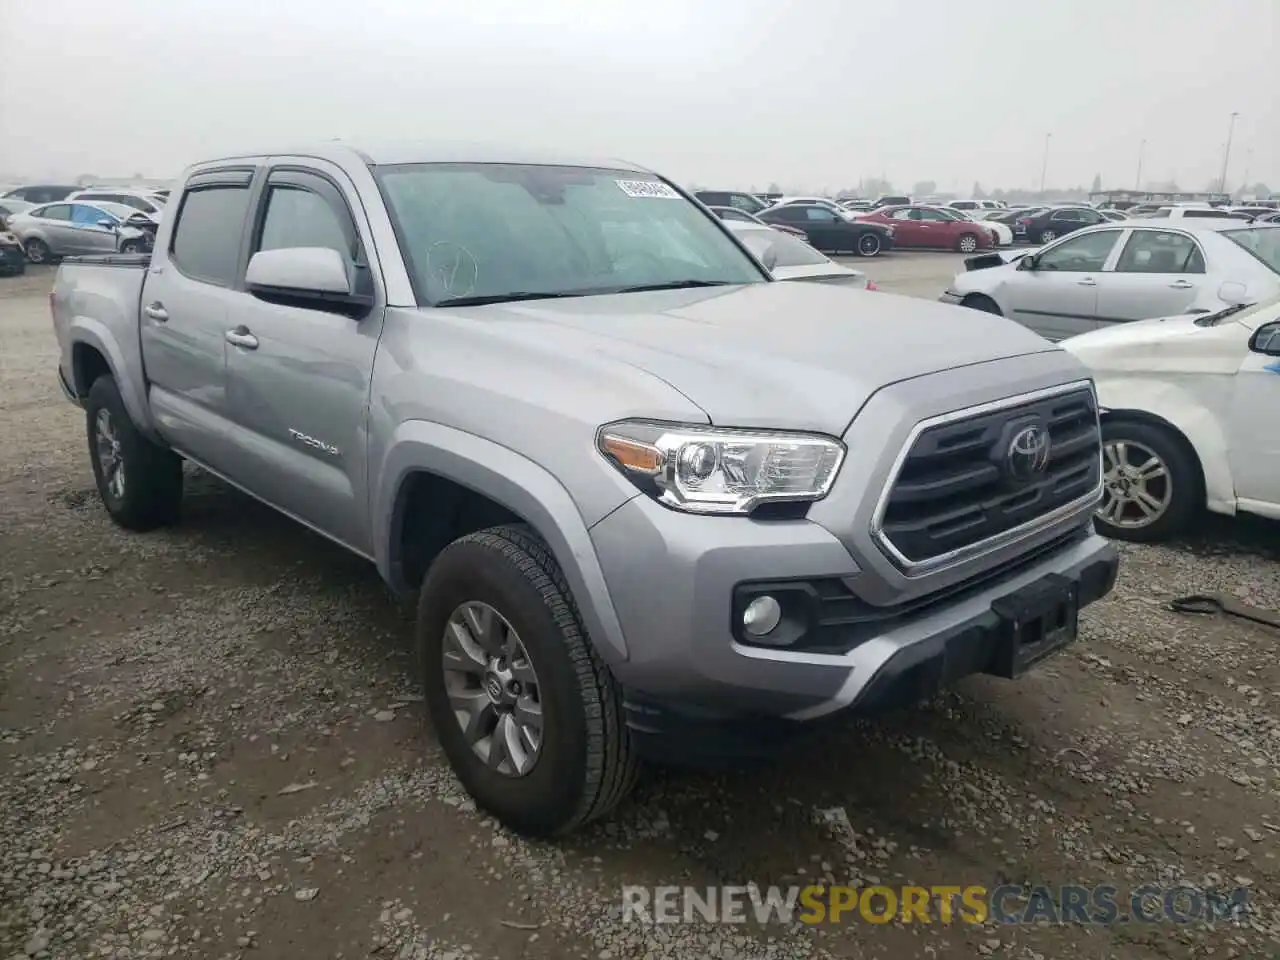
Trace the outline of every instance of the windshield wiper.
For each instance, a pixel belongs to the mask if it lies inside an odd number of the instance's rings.
[[[582,292],[553,292],[547,291],[533,292],[515,291],[500,294],[465,296],[455,297],[437,301],[433,306],[444,307],[475,306],[508,302],[561,298],[578,297],[586,295]]]
[[[616,288],[610,292],[623,293],[668,290],[733,285],[730,281],[686,279],[682,280],[630,286]]]
[[[1204,316],[1199,317],[1193,322],[1198,326],[1206,327],[1216,325],[1223,320],[1230,316],[1243,310],[1253,304],[1234,304],[1214,313]]]

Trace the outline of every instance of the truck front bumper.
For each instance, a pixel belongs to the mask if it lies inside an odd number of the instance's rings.
[[[699,761],[734,755],[767,753],[818,718],[880,710],[920,700],[964,676],[996,672],[1008,628],[992,605],[1048,579],[1071,584],[1077,608],[1101,598],[1113,588],[1118,568],[1116,549],[1083,524],[1020,558],[944,591],[892,607],[874,606],[857,597],[858,566],[840,541],[821,526],[804,520],[768,522],[678,514],[639,496],[596,525],[591,534],[628,644],[629,659],[612,667],[626,691],[628,723],[642,750],[662,759]],[[794,647],[751,642],[740,627],[743,604],[754,592],[798,597],[783,620],[806,638]]]

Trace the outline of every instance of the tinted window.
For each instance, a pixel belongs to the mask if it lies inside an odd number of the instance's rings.
[[[824,207],[814,206],[808,206],[803,208],[806,219],[810,221],[823,221],[828,222],[836,219],[836,214]]]
[[[67,221],[71,219],[71,206],[67,204],[52,204],[41,209],[32,211],[32,215],[47,219]]]
[[[235,275],[241,234],[247,209],[249,193],[247,187],[233,186],[201,187],[186,193],[181,202],[170,250],[171,259],[180,271],[193,278],[217,284],[229,284]]]
[[[1118,230],[1103,230],[1074,237],[1056,246],[1037,257],[1036,268],[1042,270],[1052,270],[1078,272],[1088,272],[1102,270],[1119,235]]]
[[[1183,218],[1231,218],[1231,214],[1224,211],[1208,209],[1186,209],[1183,214]]]
[[[777,220],[785,222],[796,222],[806,220],[806,215],[805,208],[792,206],[786,206],[772,209],[767,212],[769,219]]]
[[[81,225],[96,225],[100,220],[109,219],[113,221],[117,219],[101,209],[87,204],[78,203],[71,205],[72,212],[71,217],[72,222]]]
[[[1191,238],[1181,234],[1154,230],[1138,230],[1130,237],[1115,267],[1116,272],[1163,273],[1204,273],[1204,263],[1197,246]]]
[[[343,221],[326,200],[311,191],[285,186],[275,186],[270,191],[258,249],[268,250],[292,247],[324,247],[335,250],[347,257],[351,254]]]

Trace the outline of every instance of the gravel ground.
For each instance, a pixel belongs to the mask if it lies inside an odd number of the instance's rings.
[[[615,819],[557,846],[521,841],[475,811],[442,760],[408,670],[409,619],[362,562],[205,476],[193,476],[182,525],[153,535],[129,535],[110,525],[94,494],[79,411],[61,399],[54,376],[56,348],[47,317],[48,271],[0,283],[0,812],[0,957],[227,957],[539,958],[784,960],[788,958],[1131,958],[1279,956],[1280,635],[1261,626],[1169,613],[1170,596],[1222,588],[1270,609],[1280,607],[1280,540],[1273,525],[1213,523],[1193,541],[1166,548],[1127,548],[1115,595],[1085,611],[1079,644],[1016,684],[978,677],[922,708],[839,729],[776,765],[712,774],[651,773]],[[1252,914],[1244,923],[1088,926],[643,925],[621,921],[621,884],[813,883],[820,880],[866,884],[1110,883],[1125,891],[1146,882],[1252,888]],[[953,259],[913,255],[859,263],[888,289],[937,295]]]

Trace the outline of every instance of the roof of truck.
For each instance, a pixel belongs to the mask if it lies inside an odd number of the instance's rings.
[[[194,165],[200,167],[229,160],[277,156],[309,157],[327,160],[340,164],[387,165],[414,163],[501,163],[596,167],[651,173],[649,169],[621,159],[565,155],[497,144],[438,141],[348,141],[336,139],[305,144],[289,144],[280,149],[244,150],[206,159]]]

